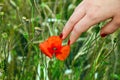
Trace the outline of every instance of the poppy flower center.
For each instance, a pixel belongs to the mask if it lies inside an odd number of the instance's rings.
[[[57,49],[58,48],[54,47],[53,50],[56,51]]]
[[[59,52],[59,48],[55,47],[52,47],[51,50],[51,52],[55,54],[55,53]]]
[[[55,47],[52,48],[53,53],[55,53],[59,52],[59,49]]]

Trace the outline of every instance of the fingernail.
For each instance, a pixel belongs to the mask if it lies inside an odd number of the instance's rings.
[[[70,40],[68,40],[68,45],[70,45]]]
[[[62,32],[59,36],[61,39],[63,36]]]
[[[107,34],[103,34],[105,33],[101,34],[101,37],[103,37],[107,36]]]

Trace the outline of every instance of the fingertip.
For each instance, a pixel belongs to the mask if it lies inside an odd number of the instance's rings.
[[[65,39],[66,37],[70,32],[70,30],[69,30],[67,25],[65,25],[62,31],[62,39]]]
[[[73,31],[70,36],[70,43],[69,44],[71,45],[76,42],[76,41],[80,35],[81,34],[78,34]]]
[[[63,34],[62,32],[59,36],[62,40],[63,38]]]
[[[67,29],[67,26],[65,26],[62,32],[62,39],[64,40],[70,33],[72,29]]]
[[[70,45],[70,40],[68,40],[68,45]]]
[[[105,37],[109,34],[103,33],[99,35],[101,35],[101,37]]]
[[[62,33],[62,39],[64,40],[66,37],[66,35],[63,31]]]
[[[73,45],[71,44],[75,43],[76,40],[74,39],[69,38],[71,39],[69,40],[69,42],[70,40],[69,45]]]

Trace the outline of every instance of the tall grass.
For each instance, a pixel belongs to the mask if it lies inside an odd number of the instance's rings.
[[[105,23],[106,22],[102,22],[96,25],[90,29],[86,32],[82,34],[80,38],[72,45],[71,44],[71,49],[70,56],[64,61],[60,61],[55,58],[51,59],[50,59],[40,52],[39,47],[38,48],[39,43],[43,41],[49,37],[50,36],[55,35],[59,35],[61,32],[65,24],[69,18],[72,13],[74,9],[81,1],[82,0],[1,0],[0,3],[0,57],[0,80],[120,80],[120,58],[119,60],[120,54],[120,35],[119,30],[113,34],[108,36],[105,38],[101,38],[99,34],[99,30]],[[67,38],[63,43],[64,44],[67,42]]]

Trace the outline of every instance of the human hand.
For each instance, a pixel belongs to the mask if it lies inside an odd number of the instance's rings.
[[[71,16],[63,29],[63,33],[62,31],[63,37],[61,38],[65,39],[71,32],[70,39],[70,44],[74,43],[82,33],[89,29],[90,27],[102,21],[109,19],[111,19],[107,24],[103,26],[100,32],[100,34],[103,38],[104,37],[107,35],[112,33],[118,29],[120,25],[120,0],[84,0],[83,2],[78,5]]]

